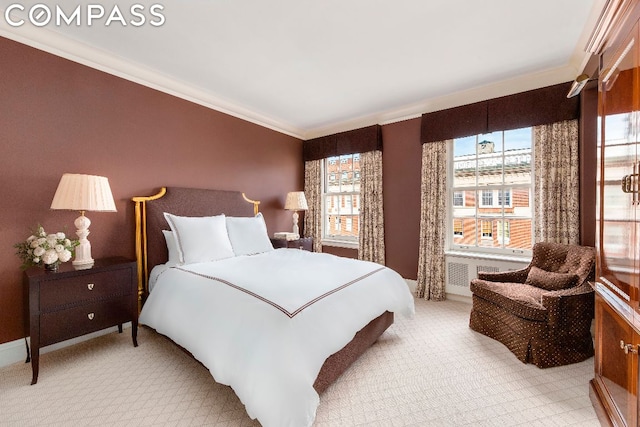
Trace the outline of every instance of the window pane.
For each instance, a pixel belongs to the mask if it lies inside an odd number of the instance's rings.
[[[499,247],[501,246],[497,241],[495,237],[495,229],[494,231],[495,223],[492,219],[481,219],[479,222],[478,237],[479,245],[485,247]]]
[[[452,211],[454,217],[465,217],[463,216],[475,217],[476,212],[475,205],[475,191],[462,191],[458,192],[455,192],[459,195],[456,198],[454,195],[454,199]]]
[[[508,221],[509,227],[509,242],[505,241],[505,248],[520,250],[530,250],[532,246],[532,238],[531,234],[532,228],[532,219],[511,219]]]
[[[476,222],[475,218],[453,218],[452,224],[453,230],[453,239],[455,244],[461,245],[476,246]]]
[[[475,186],[476,182],[476,165],[477,163],[475,157],[468,157],[470,158],[462,157],[458,157],[454,163],[454,171],[453,175],[454,179],[453,186],[456,187],[464,187]]]
[[[501,154],[503,150],[502,136],[502,132],[493,132],[493,133],[478,135],[478,155],[487,154]]]
[[[532,145],[532,128],[528,127],[529,128],[524,128],[506,131],[504,133],[504,145],[505,155],[509,155],[511,151],[516,150],[521,150],[525,149],[530,152]]]
[[[523,151],[517,154],[504,157],[504,182],[509,185],[520,184],[530,184],[531,162],[531,151],[527,150],[526,152]]]
[[[470,137],[458,138],[454,139],[454,158],[462,156],[476,156],[476,146],[477,136],[468,136]]]
[[[510,189],[511,195],[511,202],[510,209],[505,209],[505,216],[513,215],[517,216],[532,217],[532,212],[530,200],[530,188],[517,187]]]
[[[340,191],[340,165],[338,157],[331,157],[326,160],[325,165],[325,192],[330,193],[335,193]]]
[[[511,192],[508,188],[504,190],[498,190],[498,206],[510,207],[511,205]]]
[[[496,132],[489,134],[479,135],[478,140],[478,186],[491,185],[498,185],[502,184],[502,161],[503,157],[502,152],[502,132]]]

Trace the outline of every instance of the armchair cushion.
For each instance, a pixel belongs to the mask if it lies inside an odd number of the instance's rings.
[[[510,283],[494,282],[477,279],[471,281],[471,290],[473,294],[486,300],[512,313],[516,314],[520,317],[531,320],[544,322],[547,318],[547,309],[541,304],[542,296],[547,290],[520,283]]]
[[[478,279],[496,282],[524,283],[527,277],[529,269],[528,267],[523,269],[517,270],[513,270],[498,272],[486,272],[482,271],[478,272]]]
[[[550,291],[554,291],[571,288],[577,284],[578,278],[577,274],[567,273],[561,273],[546,271],[538,267],[532,266],[527,276],[525,284]]]

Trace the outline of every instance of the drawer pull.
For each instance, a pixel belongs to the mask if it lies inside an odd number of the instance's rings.
[[[96,315],[92,312],[93,313],[89,313],[87,316],[89,320],[93,320],[95,316]]]
[[[94,285],[93,283],[89,283],[88,285],[87,283],[88,290],[92,291],[94,289]]]

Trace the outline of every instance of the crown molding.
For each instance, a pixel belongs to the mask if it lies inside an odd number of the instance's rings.
[[[432,98],[399,108],[361,117],[334,125],[310,130],[303,135],[305,140],[324,136],[344,131],[377,124],[389,124],[416,118],[425,113],[451,108],[540,88],[574,80],[576,75],[576,68],[572,64],[528,74],[490,84],[452,93],[439,97]]]
[[[220,97],[208,93],[201,89],[155,71],[123,59],[117,56],[63,36],[56,32],[43,28],[24,26],[17,28],[12,27],[0,19],[0,36],[4,37],[89,67],[139,84],[229,115],[284,134],[301,139],[304,131],[288,124],[257,113],[237,104],[228,101]],[[0,8],[0,13],[4,16],[4,10]]]

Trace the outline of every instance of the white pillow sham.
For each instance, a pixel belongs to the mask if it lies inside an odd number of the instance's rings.
[[[225,216],[221,215],[204,217],[186,217],[170,214],[165,212],[164,216],[175,235],[178,250],[180,259],[186,264],[215,261],[235,256],[227,233]]]
[[[179,255],[181,255],[177,245],[175,234],[173,231],[167,230],[162,230],[166,243],[168,251],[168,261],[166,264],[170,266],[182,265],[184,262]]]
[[[273,246],[268,236],[267,229],[262,213],[258,213],[255,217],[226,217],[226,224],[229,237],[234,252],[236,256],[249,255],[253,255],[273,250]]]

